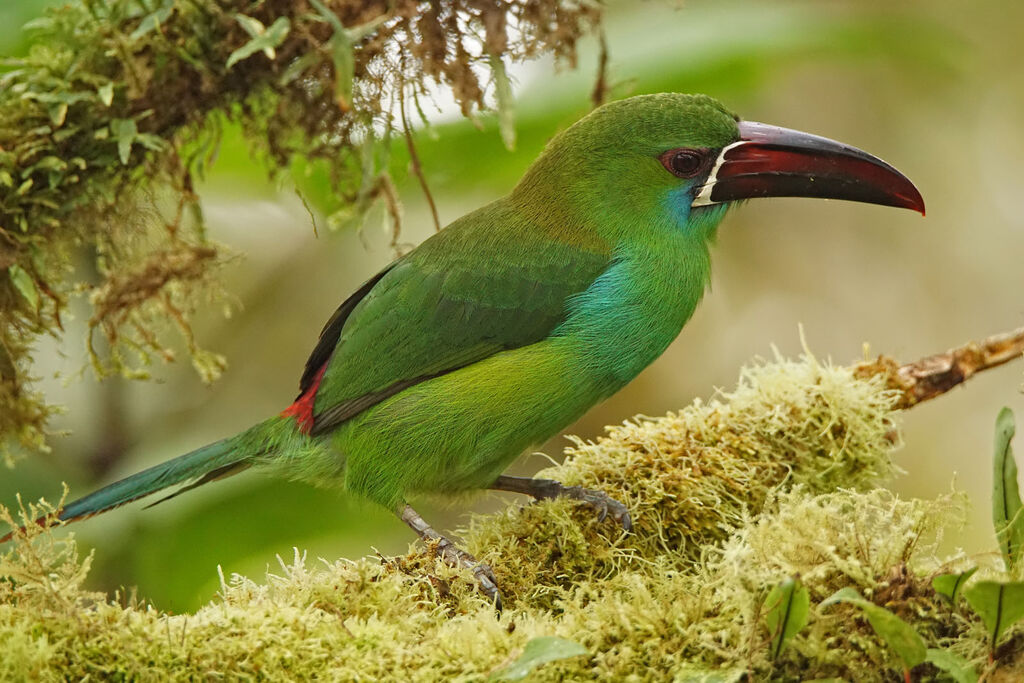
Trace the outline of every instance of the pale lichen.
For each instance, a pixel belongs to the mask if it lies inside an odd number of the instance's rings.
[[[469,548],[493,567],[507,599],[500,620],[466,573],[452,570],[418,545],[406,557],[312,562],[297,554],[261,582],[233,575],[210,604],[188,615],[169,615],[152,606],[84,590],[86,565],[73,558],[73,541],[33,527],[0,562],[0,680],[92,678],[176,680],[216,677],[268,679],[480,681],[515,658],[534,636],[559,636],[581,643],[590,654],[537,668],[531,680],[665,680],[714,671],[733,681],[748,672],[755,680],[799,680],[834,677],[852,681],[890,681],[901,672],[896,658],[853,606],[818,606],[838,588],[850,587],[912,624],[930,647],[954,651],[984,668],[988,638],[978,619],[934,593],[930,579],[939,572],[964,569],[965,558],[938,556],[939,536],[957,533],[966,501],[950,493],[931,500],[902,500],[877,485],[892,472],[893,395],[877,380],[807,359],[757,364],[744,371],[738,389],[666,417],[626,422],[595,443],[575,443],[564,462],[542,474],[606,490],[627,502],[636,520],[632,534],[567,500],[547,501],[474,518],[464,537]],[[798,574],[811,595],[810,621],[776,661],[771,658],[761,612],[767,591],[782,579]],[[997,653],[992,674],[1019,675],[1024,631],[1018,624]],[[926,663],[913,672],[925,681],[938,673]]]

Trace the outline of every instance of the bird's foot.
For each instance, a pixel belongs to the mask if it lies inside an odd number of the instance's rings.
[[[441,559],[452,567],[467,569],[473,574],[477,581],[480,591],[487,597],[488,601],[495,605],[496,610],[500,612],[502,608],[502,597],[497,585],[497,581],[490,566],[477,560],[473,555],[455,545],[455,543],[446,537],[441,535],[436,547]]]
[[[434,544],[441,559],[450,566],[469,570],[476,579],[480,590],[494,606],[496,610],[500,613],[502,609],[502,597],[492,570],[488,565],[480,562],[472,555],[459,547],[450,539],[440,534],[435,530],[413,509],[406,504],[399,514],[400,518],[424,540]]]
[[[532,496],[537,500],[551,499],[565,497],[581,502],[597,512],[599,521],[603,521],[609,516],[627,531],[632,529],[632,521],[628,508],[622,503],[603,492],[578,486],[566,486],[554,480],[506,476],[502,475],[491,485],[491,489],[515,492]]]

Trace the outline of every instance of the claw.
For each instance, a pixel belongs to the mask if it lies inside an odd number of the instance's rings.
[[[452,567],[468,569],[474,576],[478,583],[478,587],[495,607],[499,614],[502,610],[502,597],[497,585],[497,581],[492,570],[489,565],[480,562],[469,553],[459,548],[449,539],[442,536],[438,546],[442,559]]]
[[[598,522],[603,522],[609,515],[628,532],[633,528],[630,514],[626,506],[603,492],[584,488],[579,486],[565,486],[554,480],[514,477],[502,475],[491,485],[492,489],[508,491],[530,495],[537,500],[551,499],[563,496],[579,501],[598,512]]]
[[[562,494],[586,504],[598,512],[598,521],[603,522],[610,514],[613,520],[619,524],[625,531],[630,531],[632,527],[631,515],[625,505],[609,496],[603,492],[584,488],[577,486],[563,488]]]
[[[437,532],[418,515],[409,505],[405,505],[398,514],[403,521],[411,528],[425,541],[434,542],[442,560],[453,567],[467,569],[473,574],[477,581],[479,588],[493,605],[500,615],[502,608],[502,600],[495,576],[489,566],[476,560],[472,555],[456,546],[454,542]]]

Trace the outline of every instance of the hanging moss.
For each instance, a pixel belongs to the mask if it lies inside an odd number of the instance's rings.
[[[744,371],[738,389],[663,418],[638,420],[611,429],[604,439],[571,447],[565,462],[541,475],[604,489],[627,503],[635,519],[631,534],[568,500],[546,501],[474,518],[464,535],[468,548],[493,566],[508,603],[501,618],[475,589],[472,575],[446,567],[417,543],[406,557],[313,562],[299,552],[260,582],[240,576],[223,579],[219,596],[191,615],[170,615],[151,605],[89,592],[84,586],[89,562],[76,559],[73,541],[35,528],[0,560],[0,679],[110,679],[181,680],[215,677],[266,679],[481,681],[516,658],[534,637],[558,636],[581,644],[589,654],[543,665],[529,680],[680,680],[714,674],[717,680],[802,680],[836,677],[851,681],[890,681],[901,677],[900,663],[852,606],[819,607],[825,596],[848,586],[912,624],[930,647],[956,653],[981,670],[986,664],[987,634],[979,619],[961,607],[953,608],[930,587],[934,574],[965,568],[965,558],[937,555],[940,534],[956,533],[963,521],[965,501],[956,494],[929,500],[902,500],[877,485],[890,474],[896,397],[881,377],[867,378],[807,359],[758,364]],[[761,612],[767,591],[782,579],[797,575],[808,589],[812,606],[808,624],[773,661]],[[1024,631],[1019,624],[1005,638],[990,674],[1012,680],[1024,670]],[[939,673],[928,663],[914,668],[915,679],[931,680]]]
[[[0,61],[0,448],[8,460],[13,441],[29,448],[43,448],[46,421],[52,410],[32,387],[31,345],[40,334],[60,335],[69,297],[85,292],[90,303],[89,346],[96,369],[142,376],[152,359],[173,359],[170,330],[177,330],[202,377],[212,380],[224,366],[224,358],[204,351],[191,334],[190,314],[197,305],[223,298],[212,276],[226,251],[206,236],[192,180],[212,162],[225,120],[239,122],[270,173],[317,164],[332,179],[336,201],[329,211],[364,211],[377,196],[396,202],[385,168],[367,149],[386,148],[396,123],[407,120],[400,108],[422,115],[421,101],[435,83],[449,87],[467,117],[484,107],[491,75],[503,89],[504,63],[550,53],[572,64],[578,37],[600,17],[596,5],[556,0],[450,0],[428,3],[405,0],[81,0],[53,10],[29,26],[36,40],[27,57]],[[94,259],[99,285],[70,266],[83,247]],[[109,359],[91,352],[96,334],[111,344]]]

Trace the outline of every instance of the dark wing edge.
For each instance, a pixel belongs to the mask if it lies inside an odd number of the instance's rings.
[[[365,282],[337,308],[322,330],[317,344],[307,359],[300,382],[300,389],[297,400],[301,399],[304,395],[318,383],[321,371],[330,359],[340,339],[342,328],[355,308],[387,273],[394,267],[393,263]]]
[[[409,387],[458,369],[454,367],[438,373],[420,376],[412,379],[399,381],[382,390],[369,393],[352,400],[343,402],[315,415],[310,434],[316,436],[331,430],[352,417],[398,393]]]

